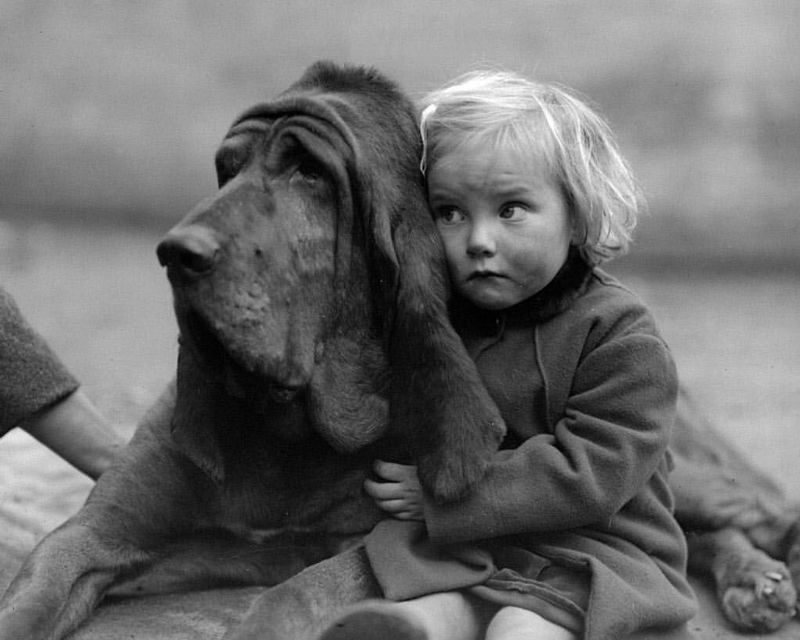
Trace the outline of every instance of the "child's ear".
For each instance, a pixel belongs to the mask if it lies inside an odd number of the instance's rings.
[[[573,211],[570,216],[571,221],[570,225],[571,229],[570,238],[570,245],[577,247],[583,244],[586,239],[586,232],[585,225]]]

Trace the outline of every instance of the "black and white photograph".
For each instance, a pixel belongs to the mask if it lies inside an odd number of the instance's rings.
[[[0,640],[786,640],[800,637],[800,6],[792,0],[608,0],[320,0],[213,2],[206,0],[0,0]]]

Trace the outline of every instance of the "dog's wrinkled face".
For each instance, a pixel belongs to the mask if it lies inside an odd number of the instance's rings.
[[[326,149],[306,126],[287,119],[249,119],[234,125],[218,151],[216,161],[220,192],[197,206],[183,221],[171,230],[158,248],[159,259],[168,270],[183,347],[192,351],[206,371],[221,378],[230,394],[241,396],[269,392],[275,401],[287,401],[308,384],[325,333],[329,330],[337,270],[337,188],[332,172],[337,171],[326,158]]]
[[[320,61],[275,100],[252,106],[232,125],[216,157],[220,191],[189,214],[158,246],[159,259],[168,269],[181,336],[171,428],[173,440],[193,462],[217,482],[224,482],[238,465],[241,449],[272,452],[275,439],[291,444],[310,443],[321,452],[372,457],[365,449],[372,444],[417,456],[421,481],[439,500],[455,499],[480,477],[503,435],[504,424],[453,328],[447,323],[447,270],[418,169],[420,146],[413,105],[387,80],[371,68],[344,68]]]

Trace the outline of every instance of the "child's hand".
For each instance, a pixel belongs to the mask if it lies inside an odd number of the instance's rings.
[[[413,520],[424,521],[423,502],[423,492],[417,474],[416,466],[404,465],[376,460],[374,467],[375,472],[382,481],[378,482],[368,479],[364,482],[364,488],[368,495],[374,499],[378,507],[400,520]]]

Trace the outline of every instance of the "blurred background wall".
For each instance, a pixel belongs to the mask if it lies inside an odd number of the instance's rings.
[[[212,153],[234,116],[253,102],[276,95],[318,58],[378,66],[416,96],[465,70],[484,65],[502,66],[542,80],[562,82],[589,97],[610,121],[649,198],[651,213],[641,224],[632,260],[662,264],[663,260],[734,266],[800,266],[800,72],[800,2],[788,0],[555,1],[473,0],[245,0],[228,4],[206,0],[94,1],[0,0],[0,217],[155,226],[166,229],[202,197],[214,191]]]

